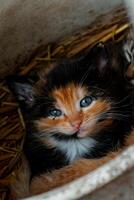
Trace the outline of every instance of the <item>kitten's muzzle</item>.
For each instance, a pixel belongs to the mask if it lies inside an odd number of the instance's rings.
[[[77,132],[79,130],[82,123],[82,121],[80,120],[72,123],[71,121],[71,125],[76,129]]]

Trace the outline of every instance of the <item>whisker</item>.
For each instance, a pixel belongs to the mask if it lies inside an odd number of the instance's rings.
[[[85,121],[84,120],[84,124],[85,126],[89,124],[87,123],[92,123],[94,121],[99,120],[112,119],[125,120],[129,119],[129,118],[131,115],[130,116],[128,111],[127,113],[125,112],[124,114],[114,111],[108,111],[104,112],[100,114],[95,115],[91,118],[90,118]]]
[[[121,108],[127,108],[128,107],[129,109],[130,105],[131,104],[125,104],[127,105],[117,106],[119,107],[113,106],[112,105],[112,109],[117,109],[117,110]]]
[[[124,97],[121,101],[114,103],[114,105],[118,105],[118,104],[122,103],[129,98],[129,94],[128,96]]]
[[[82,87],[83,86],[83,82],[84,82],[88,75],[88,73],[90,70],[90,65],[89,67],[82,77],[79,83],[79,86]]]

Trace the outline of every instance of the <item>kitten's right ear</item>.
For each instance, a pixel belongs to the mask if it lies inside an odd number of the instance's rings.
[[[6,78],[8,85],[11,91],[12,91],[19,103],[27,106],[30,107],[33,105],[34,99],[33,91],[33,87],[29,80],[26,78],[22,76],[10,76]]]
[[[98,43],[92,47],[89,51],[87,51],[81,60],[84,62],[85,62],[85,66],[89,66],[86,64],[89,64],[93,71],[94,70],[97,74],[98,72],[99,76],[104,77],[107,73],[107,72],[111,71],[110,58],[108,50],[107,45],[101,42]]]
[[[94,65],[98,70],[101,76],[105,75],[107,72],[108,71],[112,70],[110,68],[111,65],[109,64],[110,62],[108,50],[105,44],[101,42],[97,44],[91,49],[91,57]]]

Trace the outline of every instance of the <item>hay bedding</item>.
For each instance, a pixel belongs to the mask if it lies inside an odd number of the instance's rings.
[[[5,81],[0,82],[0,200],[10,199],[10,195],[9,186],[13,182],[15,178],[15,174],[17,170],[21,165],[21,154],[23,146],[25,131],[24,132],[25,126],[19,107],[8,88]],[[92,25],[88,28],[80,33],[68,38],[56,45],[55,44],[49,45],[46,47],[41,47],[36,50],[33,55],[34,55],[25,66],[19,68],[18,73],[22,75],[30,74],[34,71],[39,70],[43,66],[47,67],[53,62],[57,62],[64,58],[70,58],[75,56],[89,48],[94,44],[99,41],[103,41],[104,42],[111,39],[116,42],[122,39],[122,33],[127,30],[129,26],[127,20],[126,12],[121,8],[115,12],[113,16],[113,20],[109,23],[104,25],[100,27],[99,20],[96,20],[96,27],[92,28]],[[100,18],[103,20],[104,15]]]

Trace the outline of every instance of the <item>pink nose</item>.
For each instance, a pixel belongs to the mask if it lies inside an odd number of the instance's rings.
[[[73,127],[74,127],[78,130],[79,130],[82,122],[80,120],[79,122],[75,122],[73,125]]]

